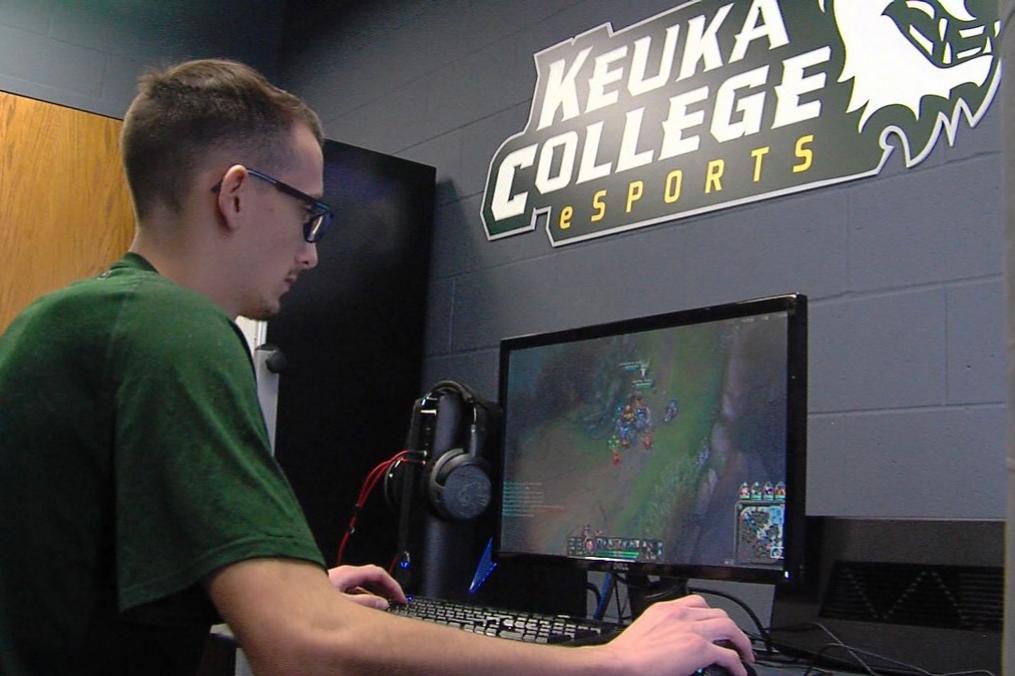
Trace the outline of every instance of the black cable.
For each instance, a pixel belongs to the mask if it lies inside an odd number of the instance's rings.
[[[598,588],[594,584],[587,582],[586,585],[586,590],[590,592],[595,596],[596,600],[596,609],[601,605],[602,599],[601,595]]]
[[[619,585],[614,584],[614,594],[617,610],[618,623],[623,623],[625,619],[634,619],[632,618],[624,618],[624,611],[627,609],[621,607],[621,603],[619,591]],[[626,580],[617,576],[626,585]]]
[[[826,653],[834,649],[842,649],[849,653],[865,671],[873,676],[881,676],[878,672],[858,655],[863,655],[892,665],[893,672],[897,673],[899,668],[906,670],[909,674],[917,674],[921,676],[995,676],[990,670],[971,670],[958,672],[938,673],[932,672],[921,667],[847,644],[826,626],[818,621],[777,628],[782,632],[801,632],[816,629],[820,629],[834,641],[824,645],[814,654],[809,667],[804,676],[811,674],[813,669],[817,669],[816,663]]]
[[[988,670],[974,670],[943,673],[933,672],[915,665],[897,660],[877,653],[840,643],[834,643],[823,646],[818,655],[830,649],[839,648],[845,649],[856,658],[855,653],[860,653],[868,657],[885,662],[892,666],[893,670],[898,667],[921,676],[972,676],[978,674],[985,676],[995,676]],[[868,672],[874,676],[881,676],[872,669]]]
[[[635,583],[629,581],[626,576],[620,573],[613,573],[616,579],[624,584],[626,587],[636,589],[647,589],[650,587],[647,585],[642,585]]]
[[[768,666],[775,669],[798,668],[807,661],[798,656],[779,652],[774,648],[772,653],[758,659],[756,663],[764,666]],[[811,664],[820,676],[832,676],[834,672],[826,671]],[[762,641],[762,637],[758,635],[747,633],[748,637],[754,642],[758,642]]]
[[[769,633],[763,625],[754,611],[742,600],[728,593],[702,588],[690,588],[689,586],[688,591],[692,593],[715,595],[732,601],[744,610],[755,624],[764,643],[766,651],[770,654],[774,652]]]
[[[822,653],[829,646],[835,647],[836,646],[844,648],[865,671],[872,676],[878,676],[878,674],[861,658],[855,652],[864,652],[861,650],[855,650],[846,644],[833,632],[828,627],[821,623],[815,622],[814,625],[828,635],[833,640],[834,644],[827,644],[819,650],[815,658],[815,661],[821,657]],[[803,676],[808,676],[806,672]]]
[[[815,670],[820,671],[816,665],[829,650],[836,648],[845,649],[864,671],[871,676],[882,676],[875,671],[851,649],[843,644],[837,643],[829,643],[823,645],[814,656],[813,660],[802,676],[810,676]]]

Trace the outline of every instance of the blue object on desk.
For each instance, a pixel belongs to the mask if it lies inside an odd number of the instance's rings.
[[[469,587],[469,594],[475,594],[485,581],[486,581],[498,564],[492,560],[492,554],[493,538],[490,538],[487,543],[476,569]]]

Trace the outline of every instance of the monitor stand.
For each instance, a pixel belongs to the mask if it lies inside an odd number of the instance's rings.
[[[637,574],[626,574],[628,598],[631,606],[633,619],[639,616],[653,603],[679,598],[688,595],[688,580],[684,578],[660,578],[655,581],[650,581],[647,575]]]

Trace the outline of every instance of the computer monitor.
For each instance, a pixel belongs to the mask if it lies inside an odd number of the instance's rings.
[[[794,294],[701,308],[562,331],[504,339],[500,346],[500,400],[504,413],[495,551],[496,558],[671,578],[700,578],[772,583],[793,580],[801,573],[805,506],[806,383],[807,363],[806,296]]]

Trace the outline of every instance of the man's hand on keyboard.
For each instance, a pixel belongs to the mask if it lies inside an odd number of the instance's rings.
[[[406,603],[405,594],[398,583],[382,568],[375,565],[357,566],[343,565],[329,570],[328,574],[332,585],[351,600],[362,605],[383,610],[388,608],[389,600],[401,603]]]
[[[632,667],[628,673],[692,674],[697,669],[713,664],[719,664],[737,676],[747,676],[741,661],[754,662],[754,657],[749,640],[723,610],[711,608],[700,596],[691,595],[673,601],[654,603],[628,628],[612,641],[598,649],[612,652],[625,667]],[[714,644],[719,640],[732,642],[736,651]]]

